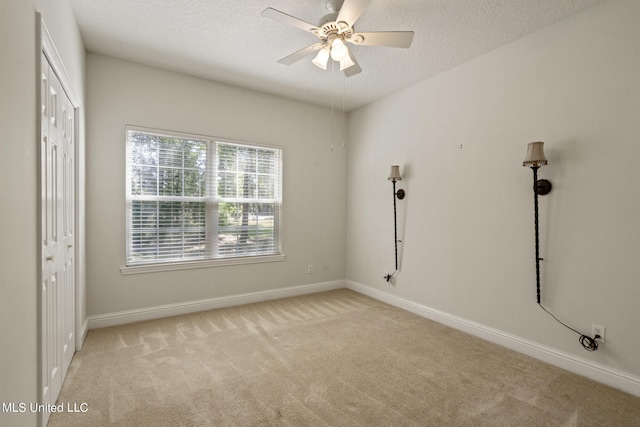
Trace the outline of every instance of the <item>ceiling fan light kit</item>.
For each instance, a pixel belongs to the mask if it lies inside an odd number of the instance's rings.
[[[354,61],[353,61],[347,51],[347,55],[343,59],[339,61],[340,63],[340,71],[343,71],[355,65]]]
[[[261,15],[281,23],[289,25],[311,33],[318,37],[320,41],[298,51],[279,60],[278,62],[286,65],[290,65],[317,51],[312,63],[321,69],[326,70],[329,58],[340,64],[340,70],[345,72],[347,77],[360,73],[362,70],[346,43],[358,45],[404,48],[410,47],[414,35],[413,31],[400,31],[378,32],[356,33],[353,26],[371,0],[345,0],[341,2],[337,0],[329,0],[325,2],[325,6],[331,13],[323,17],[318,26],[314,25],[272,8],[266,8]]]
[[[340,61],[344,59],[347,55],[348,51],[347,47],[341,39],[335,36],[331,42],[331,58],[335,61]]]
[[[312,61],[313,64],[319,68],[326,70],[327,68],[327,64],[330,56],[329,49],[323,47],[319,50],[317,55],[316,56]]]

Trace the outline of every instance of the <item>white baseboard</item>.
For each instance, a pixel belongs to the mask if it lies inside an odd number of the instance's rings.
[[[88,316],[88,329],[93,329],[112,326],[197,312],[245,304],[314,293],[337,289],[345,288],[345,280],[327,282],[283,288],[207,299],[125,311],[92,316]]]
[[[589,378],[634,395],[640,397],[640,377],[596,363],[520,337],[512,335],[496,329],[428,307],[352,281],[347,281],[345,286],[349,289],[406,310],[418,315],[462,331],[524,354],[569,371]]]

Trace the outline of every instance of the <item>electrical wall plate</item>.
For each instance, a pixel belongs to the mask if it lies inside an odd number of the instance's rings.
[[[604,344],[605,342],[606,331],[606,327],[598,325],[593,324],[592,327],[592,337],[596,337],[596,335],[599,335],[599,337],[595,339],[597,342],[602,343]]]

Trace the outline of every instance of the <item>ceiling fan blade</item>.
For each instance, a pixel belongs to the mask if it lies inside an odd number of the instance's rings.
[[[336,22],[343,22],[347,23],[349,28],[351,28],[371,1],[372,0],[345,0],[336,19]]]
[[[354,34],[350,39],[351,42],[358,45],[379,46],[402,48],[406,48],[410,47],[414,36],[414,31],[390,31],[388,32],[367,32]],[[362,41],[358,40],[362,37]]]
[[[363,71],[362,70],[350,50],[349,53],[349,57],[350,57],[354,64],[343,71],[346,77],[350,77],[354,75],[358,74]]]
[[[280,11],[269,7],[262,11],[261,16],[266,17],[278,22],[282,23],[316,34],[320,29],[316,26]]]
[[[324,45],[321,43],[316,43],[311,45],[289,55],[279,60],[278,63],[286,65],[291,65],[296,62],[309,55],[318,51]]]

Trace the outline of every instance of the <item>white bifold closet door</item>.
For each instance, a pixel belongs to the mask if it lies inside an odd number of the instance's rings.
[[[42,281],[41,285],[42,389],[42,403],[55,403],[75,350],[75,301],[75,253],[74,242],[75,224],[74,211],[75,179],[74,175],[75,111],[51,65],[43,53],[41,59],[41,137],[40,141],[41,177],[41,205]]]

